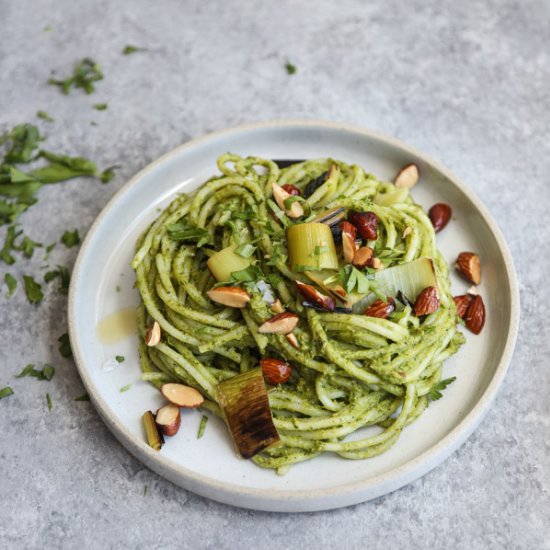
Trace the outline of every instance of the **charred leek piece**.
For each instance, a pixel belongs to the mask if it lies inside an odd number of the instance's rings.
[[[433,286],[437,287],[436,277],[433,263],[431,259],[427,258],[419,258],[417,260],[388,268],[380,271],[376,273],[375,280],[379,291],[388,296],[395,297],[400,290],[409,300],[414,301],[418,294],[425,288]]]
[[[326,269],[337,270],[339,266],[334,242],[330,226],[323,223],[305,223],[294,225],[287,229],[286,235],[288,252],[291,270],[300,272],[305,271],[314,271]]]
[[[164,442],[162,435],[159,432],[156,424],[154,414],[150,411],[146,411],[142,416],[143,425],[146,433],[148,444],[155,450],[159,452]]]
[[[334,271],[327,271],[306,271],[305,275],[327,293],[331,295],[340,301],[346,302],[347,292],[339,282],[333,282],[334,276]]]
[[[237,245],[231,245],[216,253],[207,260],[207,265],[214,278],[219,282],[226,282],[230,281],[232,272],[240,271],[245,269],[250,266],[252,262],[252,258],[247,258],[240,255],[235,252]]]
[[[218,401],[238,452],[244,458],[250,458],[262,451],[280,442],[279,436],[273,422],[266,389],[261,368],[256,368],[244,373],[225,380],[219,383],[217,390]]]

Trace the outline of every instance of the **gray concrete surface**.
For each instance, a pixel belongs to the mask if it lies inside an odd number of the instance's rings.
[[[56,338],[66,330],[66,300],[51,287],[42,305],[29,306],[20,287],[12,301],[0,296],[0,387],[10,383],[16,394],[0,402],[0,548],[156,548],[255,548],[550,549],[550,326],[548,322],[550,254],[548,203],[550,195],[550,3],[543,0],[466,2],[442,1],[217,1],[136,0],[132,2],[48,0],[28,1],[0,0],[0,130],[35,118],[36,110],[47,110],[56,120],[53,124],[39,123],[48,136],[48,148],[91,157],[103,166],[119,163],[122,167],[109,186],[85,179],[40,190],[40,202],[20,219],[29,235],[48,244],[68,228],[78,228],[83,235],[109,198],[131,175],[174,146],[208,131],[250,121],[286,117],[312,117],[352,123],[397,136],[440,160],[472,187],[490,209],[508,240],[521,281],[522,325],[510,371],[487,419],[465,445],[441,466],[417,482],[375,501],[335,511],[300,515],[257,513],[222,505],[188,493],[149,471],[118,444],[89,404],[72,400],[84,391],[73,363],[58,356]],[[78,91],[66,97],[45,83],[52,69],[62,76],[84,55],[99,61],[106,75],[91,97]],[[54,362],[58,372],[51,382],[12,377],[28,362]],[[42,253],[9,269],[13,273],[40,273]],[[78,250],[56,246],[50,263],[72,264]],[[146,47],[148,51],[129,56],[119,53],[126,43]],[[288,59],[299,71],[290,77],[283,68]],[[107,101],[109,109],[99,113],[90,105]],[[53,411],[46,409],[45,392],[52,394]]]

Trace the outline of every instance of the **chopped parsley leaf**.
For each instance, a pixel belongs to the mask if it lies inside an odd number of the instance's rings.
[[[46,400],[47,402],[48,410],[51,411],[53,407],[52,400],[49,393],[46,393]]]
[[[122,53],[123,55],[127,55],[141,51],[146,51],[146,48],[143,48],[131,45],[127,45],[123,48]]]
[[[95,88],[93,83],[103,79],[103,75],[99,66],[95,61],[89,58],[83,58],[76,66],[71,76],[64,80],[50,78],[47,83],[58,86],[63,94],[69,94],[72,87],[83,89],[87,95],[94,92]]]
[[[99,175],[100,181],[104,184],[108,183],[114,178],[116,169],[120,168],[120,166],[118,165],[114,165],[107,168]]]
[[[456,380],[456,377],[452,377],[440,381],[433,386],[432,387],[429,392],[428,397],[430,401],[434,401],[440,399],[442,396],[441,390],[442,391],[449,385]]]
[[[63,234],[60,240],[68,249],[72,247],[80,244],[81,240],[77,229],[72,231],[66,230]]]
[[[41,285],[35,281],[33,277],[28,275],[23,275],[25,291],[28,301],[32,304],[36,304],[40,302],[43,298],[43,294]]]
[[[58,350],[62,357],[68,358],[72,356],[72,351],[69,338],[68,333],[63,333],[58,339],[59,345]]]
[[[292,75],[296,73],[297,71],[297,67],[291,63],[290,62],[286,62],[285,64],[285,68],[287,72],[287,74]]]
[[[132,386],[132,384],[128,384],[120,388],[120,393],[123,393],[129,390]]]
[[[118,363],[120,363],[124,362],[125,358],[124,356],[117,355],[115,358]]]
[[[88,393],[85,393],[81,395],[74,398],[74,401],[90,401],[90,399]]]
[[[50,116],[46,111],[39,110],[36,114],[37,117],[44,120],[48,122],[53,122],[56,120]]]
[[[45,364],[42,370],[36,369],[34,364],[29,364],[25,367],[24,367],[20,373],[15,376],[18,378],[25,377],[29,376],[37,378],[39,380],[45,380],[50,381],[53,377],[55,373],[55,368],[50,364]]]
[[[5,284],[7,285],[8,289],[8,295],[7,293],[8,299],[12,297],[16,289],[17,285],[17,280],[10,273],[6,273],[4,277]]]
[[[3,387],[5,388],[0,389],[0,399],[2,399],[11,395],[14,393],[11,387],[9,386]]]
[[[107,110],[108,106],[108,104],[106,103],[97,103],[93,105],[93,108],[99,111],[102,111]]]

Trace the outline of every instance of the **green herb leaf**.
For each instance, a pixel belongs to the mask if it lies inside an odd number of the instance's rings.
[[[94,92],[95,88],[93,84],[95,82],[103,79],[103,75],[99,66],[95,61],[89,58],[83,58],[76,66],[73,72],[73,75],[64,80],[50,78],[47,83],[58,86],[64,94],[69,94],[72,87],[78,88],[82,88],[86,94],[90,94]]]
[[[251,265],[246,268],[242,270],[231,272],[230,277],[230,282],[255,282],[266,278],[259,266]]]
[[[442,396],[441,390],[442,391],[449,385],[456,380],[456,377],[452,377],[440,381],[433,386],[432,387],[429,392],[428,397],[430,401],[434,401],[440,399]]]
[[[36,304],[40,302],[43,298],[43,294],[41,285],[35,281],[33,277],[28,275],[23,275],[24,284],[25,288],[25,292],[28,300],[31,304]]]
[[[290,62],[286,62],[285,64],[285,68],[287,72],[287,74],[292,75],[296,73],[297,71],[297,67],[291,63]]]
[[[124,362],[125,358],[124,356],[117,355],[115,358],[118,363],[120,363]]]
[[[56,120],[53,118],[45,111],[39,110],[36,114],[37,117],[42,119],[48,122],[53,122]]]
[[[55,373],[55,368],[50,364],[45,364],[42,370],[36,369],[34,364],[29,364],[25,367],[24,367],[20,373],[15,376],[18,378],[25,377],[29,376],[37,378],[39,380],[45,380],[50,381],[53,377]]]
[[[97,104],[93,104],[93,108],[99,111],[102,111],[107,110],[108,106],[108,104],[106,103],[95,103]]]
[[[201,419],[201,420],[197,436],[197,439],[199,439],[203,436],[208,419],[209,418],[205,415],[203,415]]]
[[[45,248],[45,251],[44,260],[46,260],[48,259],[51,252],[56,245],[57,244],[55,241],[53,242]]]
[[[47,184],[55,183],[69,179],[82,176],[95,176],[97,169],[96,164],[88,159],[81,157],[71,157],[67,155],[57,155],[47,151],[41,150],[39,156],[51,162],[47,165],[33,170],[29,174],[41,182]]]
[[[361,294],[365,294],[369,292],[371,286],[371,282],[368,277],[368,276],[351,265],[346,265],[341,271],[340,277],[344,282],[344,287],[347,292],[350,293],[357,289],[357,292]]]
[[[8,295],[7,293],[8,299],[12,297],[16,289],[17,285],[17,281],[10,273],[6,273],[4,277],[5,284],[7,285],[8,289]]]
[[[63,333],[58,339],[59,345],[58,350],[62,357],[68,358],[72,356],[72,351],[69,338],[68,333]]]
[[[44,281],[47,283],[51,282],[53,280],[59,276],[60,274],[59,270],[53,270],[45,273],[44,277]]]
[[[257,248],[249,243],[244,243],[234,249],[234,252],[242,257],[247,258],[251,257],[254,253],[256,249]]]
[[[47,406],[49,411],[51,411],[53,407],[52,400],[49,393],[47,393],[46,396]]]
[[[174,241],[187,241],[196,242],[198,248],[210,242],[210,235],[207,229],[197,227],[183,219],[182,219],[177,222],[166,226],[166,229],[170,238]]]
[[[11,395],[14,393],[11,387],[9,386],[0,389],[0,399],[2,399]]]
[[[129,390],[132,386],[132,384],[128,384],[120,388],[120,393],[123,393]]]
[[[101,173],[99,177],[101,182],[104,184],[108,183],[114,178],[116,169],[120,168],[120,166],[118,165],[114,165],[107,168],[102,172]]]
[[[11,248],[23,252],[24,256],[28,258],[32,257],[34,252],[35,248],[44,246],[42,244],[33,240],[27,236],[25,236],[19,245],[15,245]]]
[[[123,48],[122,53],[123,55],[127,55],[141,51],[145,51],[148,49],[131,45],[127,45]]]
[[[81,395],[74,398],[74,401],[90,401],[90,399],[88,393],[85,393]]]
[[[17,237],[21,235],[22,231],[17,231],[15,225],[11,225],[13,226],[8,227],[6,234],[3,248],[0,251],[0,260],[4,261],[6,264],[11,265],[15,263],[15,258],[11,254],[11,250],[14,249],[14,244]]]
[[[77,229],[72,231],[66,230],[63,234],[60,240],[68,249],[72,247],[80,244],[81,240]]]
[[[27,123],[15,126],[12,130],[0,136],[0,145],[7,143],[11,143],[6,152],[4,158],[4,163],[27,163],[33,160],[34,151],[38,148],[40,140],[44,140],[36,126]]]

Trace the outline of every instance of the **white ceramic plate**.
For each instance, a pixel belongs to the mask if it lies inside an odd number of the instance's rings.
[[[514,347],[518,326],[519,296],[513,264],[502,235],[483,204],[448,171],[419,152],[395,140],[359,128],[317,121],[281,121],[245,126],[208,135],[177,148],[142,170],[109,202],[92,227],[80,251],[71,284],[69,307],[70,340],[80,375],[97,411],[120,442],[151,469],[181,486],[212,499],[247,508],[276,511],[310,511],[335,508],[367,500],[399,488],[431,470],[453,452],[470,435],[486,413],[504,377]],[[466,332],[467,344],[444,365],[444,376],[457,376],[456,382],[447,388],[443,399],[432,403],[422,417],[404,431],[397,443],[381,456],[362,461],[349,461],[329,454],[295,466],[284,478],[236,457],[223,422],[211,416],[202,439],[196,438],[201,412],[184,412],[180,433],[166,442],[160,453],[153,451],[145,442],[140,419],[144,410],[155,410],[163,402],[159,392],[140,380],[135,337],[113,346],[103,345],[96,337],[95,327],[104,316],[140,301],[133,287],[134,277],[129,265],[138,235],[177,193],[195,188],[216,172],[216,157],[225,152],[279,159],[332,157],[359,164],[382,179],[391,180],[401,167],[413,161],[420,167],[421,179],[413,191],[414,198],[426,208],[441,200],[453,206],[453,222],[438,235],[438,245],[451,265],[461,250],[479,251],[483,267],[483,284],[479,287],[487,305],[488,319],[480,336]],[[108,373],[102,366],[116,355],[125,355],[125,361]],[[454,294],[464,293],[469,286],[453,274]],[[133,387],[122,393],[118,390],[129,383]]]

